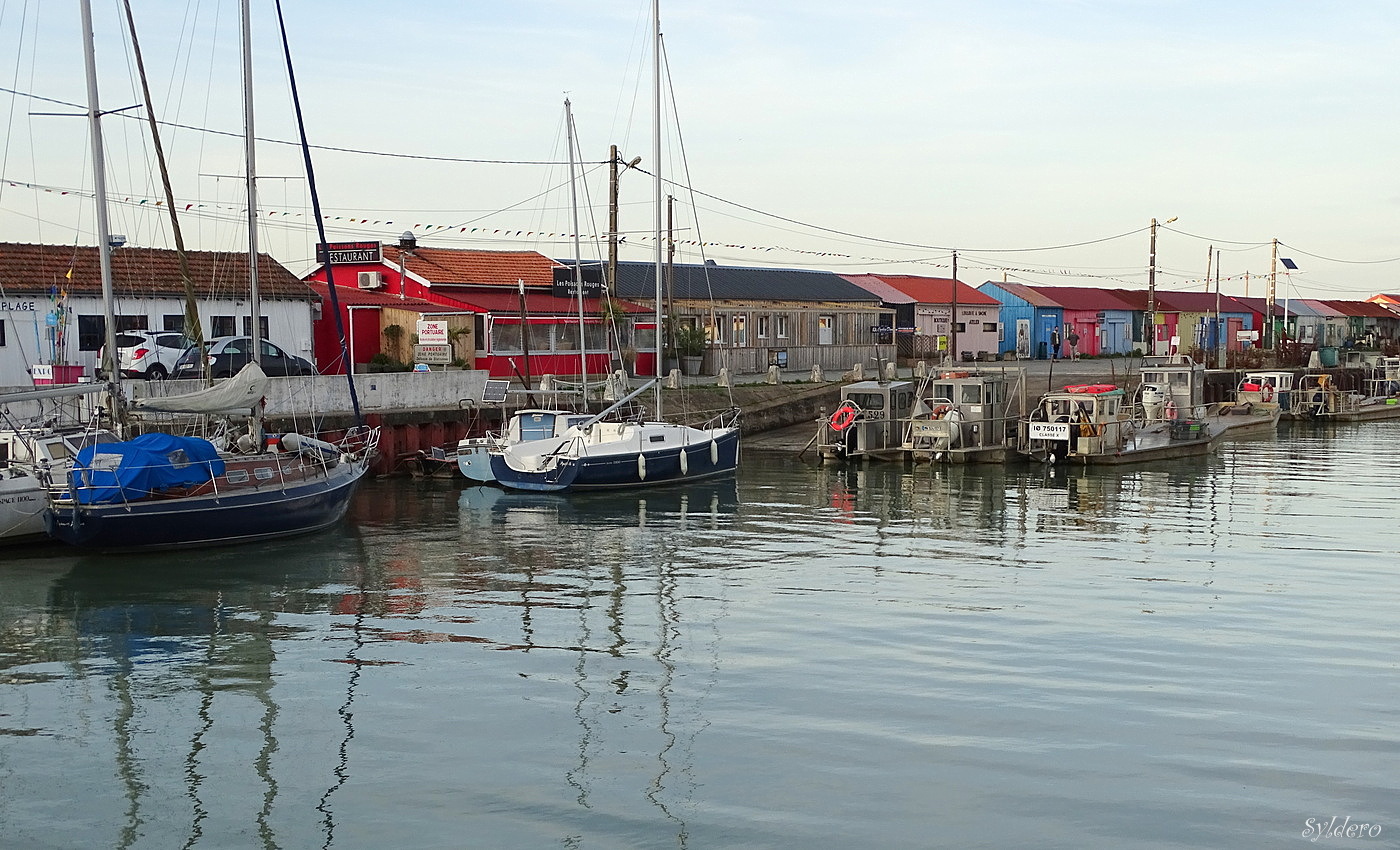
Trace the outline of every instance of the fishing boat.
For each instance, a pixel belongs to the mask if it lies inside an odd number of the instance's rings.
[[[587,417],[549,438],[504,444],[489,450],[490,469],[498,484],[512,489],[548,492],[599,489],[622,489],[701,480],[734,473],[738,465],[740,450],[739,410],[729,409],[696,426],[664,420],[659,375],[597,414]],[[661,126],[661,35],[658,0],[653,0],[653,157],[657,164],[653,179],[655,263],[655,327],[663,327],[663,224]],[[653,392],[654,419],[622,419],[618,413],[648,389]],[[661,334],[656,334],[655,359],[658,371],[663,363]]]
[[[902,448],[912,460],[954,463],[1002,463],[1017,456],[1017,423],[1024,408],[1024,372],[1000,370],[992,372],[955,371],[932,373],[921,384],[914,410],[904,427]]]
[[[1145,356],[1137,396],[1144,424],[1165,423],[1186,419],[1201,422],[1232,436],[1272,432],[1276,429],[1283,407],[1273,391],[1256,388],[1256,395],[1241,395],[1238,390],[1233,401],[1206,403],[1204,397],[1206,368],[1186,355]]]
[[[1236,390],[1236,398],[1240,403],[1251,404],[1273,404],[1279,407],[1283,418],[1290,417],[1293,404],[1293,392],[1296,375],[1292,372],[1280,370],[1246,371]]]
[[[228,431],[219,441],[154,432],[125,441],[85,446],[77,454],[62,481],[55,481],[49,496],[48,533],[66,543],[101,550],[128,550],[235,543],[314,532],[340,521],[375,452],[380,431],[359,424],[334,443],[298,434],[265,435],[260,414],[268,379],[254,359],[237,376],[200,391],[179,396],[145,399],[134,408],[150,412],[178,413],[201,417],[247,415],[248,431],[235,440]],[[109,352],[115,350],[111,337],[115,325],[108,240],[102,137],[95,70],[90,0],[81,0],[82,11],[103,290]],[[259,313],[252,118],[250,96],[245,117],[248,187],[251,325],[256,346]],[[245,89],[251,76],[248,0],[243,1]],[[314,207],[320,208],[308,154],[306,160]],[[119,376],[112,369],[113,397],[120,400]]]
[[[867,380],[854,382],[841,387],[840,402],[831,415],[819,420],[816,448],[819,457],[826,461],[855,461],[865,459],[895,460],[904,456],[903,436],[905,425],[914,413],[917,390],[915,382],[900,380]]]
[[[1184,417],[1172,420],[1144,420],[1135,416],[1135,407],[1123,389],[1114,385],[1074,385],[1044,395],[1026,422],[1020,452],[1031,459],[1060,464],[1113,465],[1204,455],[1210,452],[1215,441],[1226,429],[1218,422]]]
[[[1328,373],[1310,373],[1302,376],[1292,396],[1291,412],[1294,418],[1318,421],[1341,421],[1348,422],[1382,420],[1400,418],[1400,357],[1387,356],[1382,358],[1363,381],[1361,391],[1343,389],[1338,384],[1338,378]]]

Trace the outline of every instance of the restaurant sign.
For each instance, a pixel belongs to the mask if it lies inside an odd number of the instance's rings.
[[[321,243],[317,245],[316,256],[318,264],[356,264],[379,263],[382,259],[381,244],[376,241]]]

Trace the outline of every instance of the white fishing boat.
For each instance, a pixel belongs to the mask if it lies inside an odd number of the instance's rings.
[[[896,460],[904,457],[904,433],[906,424],[914,413],[918,387],[914,382],[903,380],[867,380],[854,382],[841,387],[840,402],[831,415],[819,421],[816,448],[818,456],[825,461],[856,461],[864,459]]]
[[[914,410],[903,431],[903,449],[912,460],[954,463],[1003,463],[1017,456],[1017,423],[1024,408],[1024,373],[1020,370],[950,371],[932,373],[921,385]]]
[[[1121,387],[1104,385],[1075,385],[1044,395],[1026,422],[1021,441],[1021,453],[1033,459],[1047,462],[1092,465],[1114,465],[1204,455],[1211,451],[1214,443],[1226,430],[1220,422],[1185,417],[1172,420],[1144,420],[1136,416],[1135,407]]]
[[[1184,419],[1205,423],[1233,436],[1271,432],[1276,429],[1283,407],[1270,391],[1260,389],[1254,396],[1237,394],[1232,401],[1209,403],[1204,402],[1206,375],[1206,367],[1183,354],[1144,358],[1137,395],[1143,424],[1168,423]]]
[[[1363,381],[1361,391],[1343,389],[1338,384],[1338,378],[1329,373],[1311,373],[1303,375],[1293,393],[1290,411],[1295,419],[1349,422],[1383,420],[1400,418],[1400,357],[1383,357]]]

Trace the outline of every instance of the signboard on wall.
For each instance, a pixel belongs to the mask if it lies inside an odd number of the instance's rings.
[[[584,298],[601,298],[603,289],[603,267],[597,263],[588,265],[581,265],[577,271],[581,279]],[[572,298],[577,297],[575,282],[575,268],[571,267],[554,267],[551,288],[551,294],[557,297]]]
[[[451,363],[451,346],[446,344],[419,344],[414,346],[414,359],[416,363],[435,365],[446,365]]]
[[[361,264],[382,262],[381,243],[374,241],[357,242],[323,243],[318,244],[316,250],[317,262],[321,264]]]
[[[449,342],[447,321],[441,320],[418,320],[415,328],[420,343],[427,345],[447,345]]]

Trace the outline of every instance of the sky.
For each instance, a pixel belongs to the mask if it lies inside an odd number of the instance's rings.
[[[660,172],[674,196],[678,262],[949,276],[955,251],[960,281],[1146,288],[1152,220],[1157,226],[1157,287],[1220,290],[1227,294],[1265,295],[1274,239],[1299,270],[1276,277],[1276,297],[1359,299],[1400,287],[1400,6],[1392,2],[1197,2],[1193,0],[865,0],[662,0],[667,118]],[[578,232],[584,258],[597,258],[607,229],[605,158],[610,144],[642,163],[621,176],[623,260],[653,258],[650,0],[371,3],[366,0],[286,0],[287,27],[329,240],[395,240],[407,229],[425,246],[531,250],[571,258]],[[95,243],[88,124],[77,116],[86,100],[77,2],[0,0],[0,94],[0,176],[0,242]],[[238,8],[235,0],[131,0],[187,244],[212,251],[246,249]],[[252,0],[261,247],[298,273],[309,267],[317,238],[299,151],[272,0]],[[173,245],[142,110],[130,109],[103,119],[113,227],[135,245]],[[102,108],[117,111],[141,101],[119,1],[93,0]],[[568,97],[576,126],[580,178],[570,182],[564,115]]]

